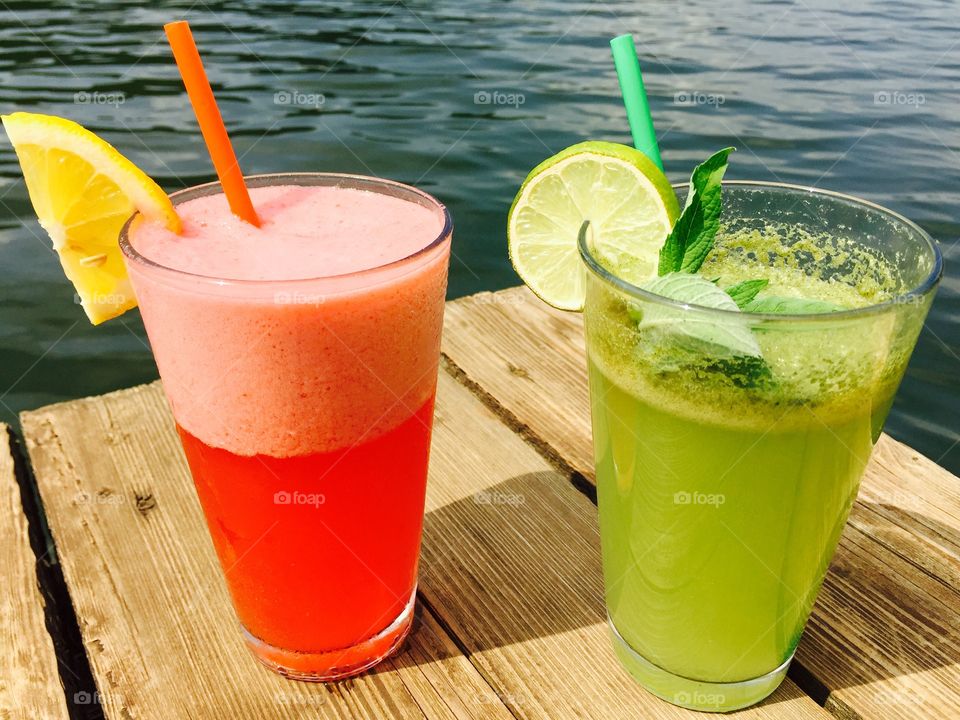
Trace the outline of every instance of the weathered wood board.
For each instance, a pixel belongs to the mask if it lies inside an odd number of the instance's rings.
[[[37,560],[29,542],[27,526],[9,444],[9,432],[6,425],[0,424],[0,537],[0,564],[3,568],[4,589],[0,596],[0,627],[4,660],[0,667],[0,717],[4,720],[55,720],[68,717],[65,693],[60,682],[57,660],[52,639],[45,626],[43,599],[39,591],[36,567]]]

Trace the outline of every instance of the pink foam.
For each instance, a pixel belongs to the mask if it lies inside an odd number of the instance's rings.
[[[443,211],[398,198],[347,188],[282,186],[255,188],[250,192],[263,224],[258,230],[231,215],[222,194],[182,202],[177,208],[185,224],[181,237],[146,222],[135,226],[130,241],[140,254],[167,267],[207,276],[272,282],[219,283],[160,270],[132,260],[128,264],[158,368],[177,423],[205,443],[243,455],[264,454],[280,457],[345,448],[393,429],[423,405],[435,387],[449,246],[448,240],[408,261],[385,268],[379,266],[414,254],[441,234]]]
[[[230,212],[225,196],[219,194],[190,200],[177,206],[185,228],[179,237],[157,224],[145,224],[135,233],[134,246],[143,255],[160,264],[187,272],[224,278],[255,280],[290,280],[338,275],[374,267],[409,256],[439,234],[443,223],[435,211],[409,201],[368,191],[318,186],[271,186],[251,189],[251,197],[262,222],[259,229],[241,220]]]

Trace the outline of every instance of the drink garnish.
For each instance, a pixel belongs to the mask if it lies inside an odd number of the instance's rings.
[[[686,203],[680,216],[664,242],[659,254],[658,273],[662,278],[674,274],[687,274],[698,273],[714,246],[722,215],[722,180],[728,164],[729,155],[735,148],[729,147],[717,152],[695,168],[691,175]],[[737,309],[750,313],[789,314],[807,314],[831,312],[844,309],[827,301],[812,299],[773,296],[757,298],[770,282],[765,279],[752,279],[740,282],[722,291],[733,301]],[[674,283],[659,286],[654,279],[641,286],[655,293],[655,286],[673,292],[664,296],[677,300],[719,309],[731,309],[717,293],[706,294],[696,300],[699,283]]]
[[[180,233],[180,221],[169,198],[155,182],[105,141],[76,123],[60,117],[22,112],[2,116],[3,125],[19,159],[30,198],[40,224],[50,237],[67,277],[73,284],[85,313],[94,325],[119,315],[137,304],[129,282],[118,239],[122,226],[135,211],[175,232]]]
[[[620,275],[637,284],[656,274],[658,249],[679,215],[679,207],[675,193],[662,171],[643,153],[631,147],[614,143],[590,141],[569,147],[538,165],[530,172],[516,196],[508,217],[508,243],[510,259],[518,274],[532,291],[551,306],[566,310],[582,311],[585,291],[585,270],[577,249],[578,230],[589,219],[598,255]]]
[[[55,116],[17,112],[2,116],[3,125],[18,157],[31,201],[41,226],[49,235],[68,279],[74,284],[80,303],[94,326],[119,315],[137,305],[118,241],[123,224],[136,212],[178,234],[182,225],[170,200],[160,186],[104,140],[73,121]],[[259,224],[240,171],[186,22],[182,21],[165,26],[232,211],[254,225]]]
[[[759,297],[770,282],[766,279],[748,279],[723,289],[719,287],[719,278],[708,279],[698,273],[714,246],[721,223],[722,207],[722,181],[732,148],[724,148],[696,167],[691,175],[686,203],[679,218],[664,242],[659,255],[658,276],[639,285],[645,290],[688,305],[728,311],[725,315],[707,314],[648,303],[628,303],[628,313],[652,342],[669,342],[672,348],[681,350],[692,362],[706,370],[723,373],[737,386],[753,389],[768,387],[774,382],[773,373],[764,358],[748,319],[737,313],[791,314],[830,313],[844,308],[823,300],[775,296]]]
[[[728,156],[735,148],[729,147],[721,150],[696,167],[691,175],[686,203],[682,213],[664,242],[659,254],[658,274],[662,276],[672,272],[697,273],[713,246],[715,237],[719,228],[722,209],[721,182],[728,165]]]

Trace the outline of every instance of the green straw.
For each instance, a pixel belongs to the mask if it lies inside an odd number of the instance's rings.
[[[663,166],[653,124],[634,41],[632,35],[626,34],[612,39],[610,43],[623,99],[635,147],[644,153],[662,170]]]

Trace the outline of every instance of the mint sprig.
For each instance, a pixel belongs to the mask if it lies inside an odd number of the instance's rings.
[[[721,188],[722,179],[728,166],[728,156],[736,148],[729,147],[721,150],[696,167],[691,175],[685,207],[659,252],[658,275],[663,276],[669,273],[681,271],[693,273],[698,271],[712,248],[716,234],[719,228],[722,209]]]
[[[727,147],[717,152],[695,168],[691,175],[685,207],[665,241],[659,253],[658,275],[662,277],[675,272],[697,273],[713,248],[722,213],[722,183],[733,147]],[[767,280],[758,279],[744,281],[726,289],[726,293],[740,309],[755,299],[758,293],[768,284]]]
[[[775,384],[773,373],[764,358],[748,319],[739,317],[739,312],[786,314],[826,313],[844,309],[822,300],[773,296],[757,297],[769,284],[768,279],[749,279],[723,289],[719,287],[719,278],[706,278],[698,273],[714,246],[722,215],[722,181],[727,168],[729,155],[735,148],[729,147],[721,150],[696,167],[691,175],[685,207],[658,253],[658,276],[641,286],[646,290],[682,303],[730,311],[722,316],[682,311],[674,308],[649,305],[633,307],[628,311],[641,330],[666,338],[678,348],[695,354],[699,368],[724,374],[736,386],[754,390],[768,389]]]
[[[716,153],[695,168],[691,176],[685,206],[659,253],[658,276],[643,285],[644,289],[680,302],[738,313],[742,304],[752,301],[766,284],[767,280],[750,280],[724,290],[717,285],[718,279],[711,280],[697,274],[713,247],[720,224],[722,209],[722,180],[727,168],[729,155],[735,148],[729,147]],[[651,307],[645,310],[639,324],[641,329],[668,334],[678,345],[729,363],[739,358],[753,358],[761,364],[760,349],[747,323],[734,315],[722,318],[705,316],[699,313],[684,313],[668,308]]]

